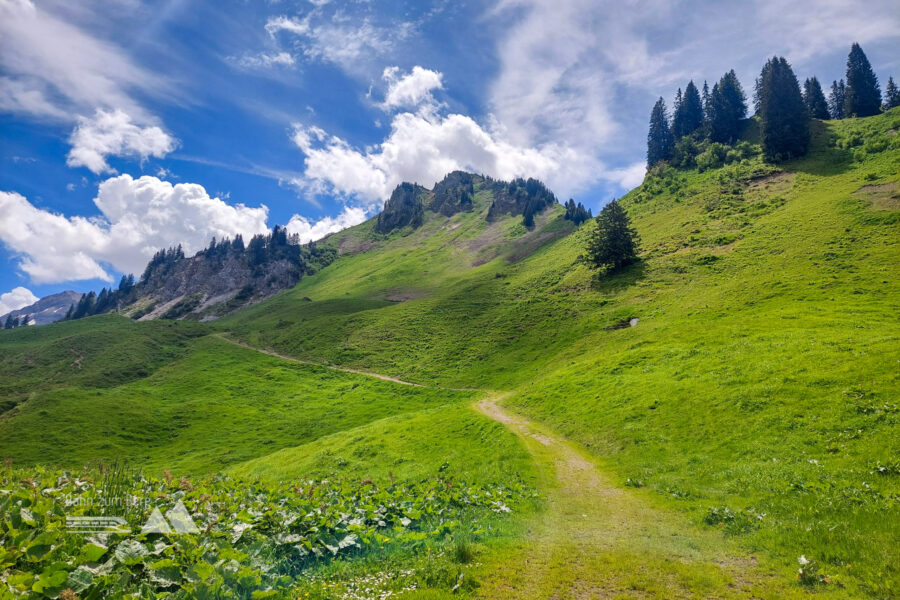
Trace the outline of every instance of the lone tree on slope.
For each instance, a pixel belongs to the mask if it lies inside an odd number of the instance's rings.
[[[806,78],[803,88],[803,99],[810,117],[817,119],[825,120],[829,119],[829,108],[819,81],[816,77]]]
[[[648,167],[652,167],[662,161],[671,159],[674,143],[664,100],[660,97],[651,111],[650,124],[648,135],[648,142],[647,159]]]
[[[595,228],[591,231],[587,246],[588,260],[593,267],[610,273],[637,261],[640,240],[638,234],[631,226],[627,213],[617,200],[613,200],[603,208],[595,220]]]
[[[765,158],[773,162],[805,155],[808,150],[810,140],[809,115],[801,94],[798,81],[789,64],[783,57],[772,57],[763,68],[760,77],[760,116],[762,123],[762,144]]]
[[[845,116],[851,116],[864,117],[879,114],[881,107],[881,94],[877,78],[865,54],[858,43],[854,43],[849,54],[847,64],[845,105],[844,110]]]

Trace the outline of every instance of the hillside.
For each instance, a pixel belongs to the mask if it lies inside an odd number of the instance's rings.
[[[66,313],[70,306],[78,301],[81,295],[73,291],[66,291],[47,296],[28,306],[0,315],[0,320],[5,321],[10,315],[14,318],[28,316],[30,322],[36,325],[43,325],[58,321],[65,317]]]
[[[455,530],[432,545],[438,562],[423,564],[412,541],[391,555],[317,565],[328,582],[411,570],[421,597],[443,597],[456,582],[480,580],[457,591],[487,598],[563,596],[573,587],[590,594],[656,597],[890,597],[900,590],[896,563],[899,442],[896,430],[900,350],[900,191],[900,108],[876,117],[814,123],[812,153],[774,168],[755,157],[704,170],[657,169],[622,200],[643,242],[642,261],[618,274],[598,277],[581,260],[589,226],[563,220],[563,206],[538,201],[484,178],[457,174],[431,191],[412,187],[397,196],[398,220],[376,219],[330,236],[317,245],[337,258],[290,289],[212,323],[140,322],[109,314],[45,327],[0,332],[5,401],[16,406],[0,416],[0,454],[25,467],[39,464],[72,468],[118,454],[152,471],[205,476],[225,470],[244,482],[258,477],[270,485],[327,479],[351,486],[434,479],[436,471],[479,483],[533,487],[540,499],[515,505],[508,521],[473,522],[470,533],[477,561],[451,558],[464,535]],[[829,582],[806,586],[795,581],[799,556],[814,560]]]

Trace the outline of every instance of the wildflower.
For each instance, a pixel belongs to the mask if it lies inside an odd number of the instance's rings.
[[[808,565],[810,561],[804,556],[806,555],[801,555],[798,560],[799,564],[802,566]]]

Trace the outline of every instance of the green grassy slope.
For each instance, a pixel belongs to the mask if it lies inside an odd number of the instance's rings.
[[[152,470],[168,469],[177,474],[214,472],[233,464],[394,415],[469,399],[471,393],[434,390],[400,385],[319,367],[291,363],[208,336],[192,342],[187,353],[147,377],[115,387],[95,388],[80,385],[37,393],[0,420],[0,456],[15,458],[16,464],[39,464],[77,467],[98,459],[123,459]]]
[[[900,534],[896,397],[900,391],[900,142],[900,108],[880,117],[816,124],[811,156],[773,169],[755,159],[702,173],[669,171],[650,178],[622,200],[643,240],[642,262],[617,275],[597,278],[580,260],[588,227],[573,231],[557,206],[538,216],[535,230],[527,231],[517,217],[486,223],[490,194],[477,188],[474,212],[430,217],[421,229],[375,235],[371,221],[327,238],[343,256],[293,289],[213,324],[133,323],[111,316],[0,333],[0,359],[11,375],[0,386],[0,398],[20,405],[0,416],[0,454],[23,464],[79,465],[102,457],[123,456],[148,468],[200,473],[222,470],[272,482],[307,477],[420,479],[448,461],[451,470],[481,481],[535,480],[526,454],[512,434],[467,407],[478,394],[446,388],[506,390],[508,405],[587,447],[619,485],[645,488],[633,493],[708,530],[718,530],[746,550],[769,555],[790,580],[800,554],[818,561],[837,595],[885,597],[900,593],[894,550]],[[400,385],[269,357],[207,334],[224,331],[249,344],[306,360],[383,373],[445,390]],[[619,327],[636,316],[637,327]]]
[[[0,412],[7,410],[36,392],[64,385],[107,388],[149,375],[161,366],[185,354],[190,340],[209,331],[199,323],[179,322],[157,322],[135,323],[115,315],[104,315],[93,319],[60,323],[50,326],[20,328],[2,332],[0,338]]]
[[[790,566],[801,553],[816,558],[834,578],[879,594],[897,590],[899,576],[891,556],[900,525],[897,515],[898,480],[896,420],[900,350],[900,270],[898,194],[900,110],[876,117],[815,125],[813,150],[809,157],[774,169],[753,161],[704,172],[672,172],[650,179],[623,199],[645,244],[642,263],[622,273],[595,281],[579,260],[586,230],[548,243],[517,262],[502,257],[480,264],[476,239],[486,228],[473,213],[432,220],[427,229],[374,241],[364,225],[333,237],[329,243],[368,251],[347,255],[287,293],[218,324],[250,342],[313,360],[325,360],[444,385],[516,389],[510,404],[590,447],[624,481],[651,488],[699,521],[739,537],[750,547],[767,549]],[[636,327],[617,329],[612,326],[633,316],[641,319]],[[503,237],[508,243],[522,232],[511,225]]]

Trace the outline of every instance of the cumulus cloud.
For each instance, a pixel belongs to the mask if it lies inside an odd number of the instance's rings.
[[[0,316],[4,315],[12,311],[31,305],[39,300],[30,290],[24,287],[19,286],[14,288],[9,292],[0,294]]]
[[[442,73],[415,65],[410,73],[401,75],[399,67],[394,66],[386,68],[383,73],[383,79],[389,84],[382,106],[387,110],[398,108],[415,108],[423,104],[432,105],[436,102],[432,94],[432,90],[443,89]]]
[[[335,217],[326,217],[314,222],[300,215],[294,215],[286,226],[288,234],[298,234],[301,243],[319,240],[327,235],[364,222],[368,216],[364,208],[345,206],[340,214]]]
[[[503,179],[525,176],[539,177],[564,194],[583,182],[582,178],[576,178],[577,173],[585,169],[584,158],[565,146],[549,143],[540,147],[523,147],[511,144],[465,115],[402,112],[393,117],[390,134],[381,144],[361,150],[353,147],[347,142],[316,127],[295,126],[293,140],[306,156],[303,183],[315,193],[329,192],[356,197],[366,202],[368,207],[377,208],[397,184],[403,181],[417,182],[429,186],[453,170],[460,169],[483,173]]]
[[[121,175],[102,182],[94,202],[101,213],[94,217],[68,217],[35,207],[23,196],[14,192],[0,192],[0,212],[5,216],[0,222],[0,240],[19,257],[19,266],[36,284],[97,278],[112,281],[105,264],[121,272],[139,273],[156,250],[180,243],[188,256],[206,246],[211,237],[232,237],[239,233],[247,237],[266,231],[267,207],[263,205],[257,208],[228,203],[210,196],[201,185],[188,183],[172,184],[150,176],[135,179],[128,175]]]
[[[121,110],[109,111],[98,109],[92,118],[81,117],[69,140],[72,147],[67,157],[67,164],[71,167],[84,166],[96,174],[115,171],[106,161],[106,156],[132,156],[145,160],[151,156],[161,158],[174,150],[177,144],[176,140],[158,126],[141,127],[134,123],[129,115]]]

